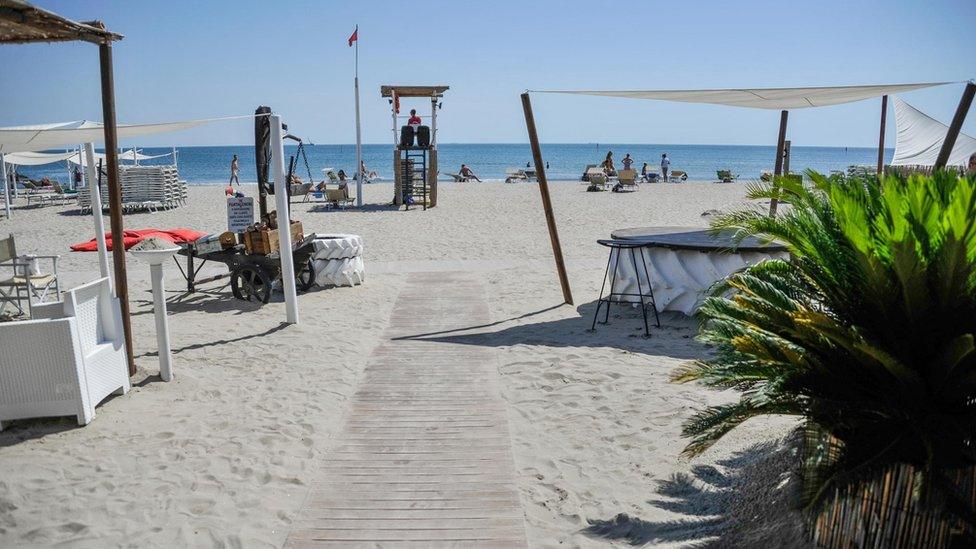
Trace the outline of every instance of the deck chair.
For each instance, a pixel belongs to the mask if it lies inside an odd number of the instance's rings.
[[[53,188],[48,189],[48,188],[38,186],[36,182],[31,180],[27,180],[21,182],[25,189],[25,195],[27,199],[27,205],[30,206],[32,202],[42,205],[46,203],[53,203],[53,201],[59,199]]]
[[[324,196],[325,201],[332,206],[340,209],[344,209],[355,202],[355,199],[349,196],[349,187],[348,184],[335,189],[325,189],[320,191]]]
[[[593,164],[588,164],[585,168],[583,174],[579,180],[583,183],[588,183],[590,174],[593,169],[597,168],[597,165]]]
[[[455,183],[468,182],[468,178],[463,176],[459,174],[455,174],[451,173],[447,175],[449,175],[452,177]]]
[[[685,181],[689,178],[686,172],[679,170],[674,170],[669,173],[668,182],[676,183]]]
[[[603,169],[595,165],[589,165],[586,170],[584,174],[584,182],[590,183],[593,182],[593,176],[601,176],[606,177]]]
[[[618,183],[620,186],[621,190],[627,189],[628,190],[637,190],[638,186],[637,179],[637,174],[636,170],[630,169],[628,170],[622,170],[618,171]]]
[[[729,170],[717,170],[717,178],[719,182],[726,183],[730,183],[738,178],[738,174],[734,174]]]
[[[528,181],[528,178],[524,170],[516,168],[506,168],[506,176],[505,183],[513,183],[521,181]]]
[[[22,315],[24,310],[21,304],[26,301],[28,309],[27,313],[32,313],[32,298],[37,298],[39,303],[44,302],[53,287],[55,301],[60,300],[60,289],[57,270],[58,256],[17,255],[14,238],[12,234],[5,239],[0,240],[0,268],[11,268],[10,277],[0,275],[0,315],[4,311],[8,303],[12,303]],[[37,262],[41,259],[52,260],[52,274],[41,274]]]

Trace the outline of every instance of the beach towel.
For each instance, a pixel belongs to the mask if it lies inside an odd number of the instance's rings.
[[[153,237],[164,239],[176,244],[193,242],[207,234],[185,228],[177,228],[175,229],[151,229],[125,230],[123,234],[123,243],[126,250],[145,239]],[[72,251],[97,251],[97,243],[95,239],[89,241],[72,245],[70,247]],[[111,233],[106,233],[106,246],[108,250],[112,250],[112,237]]]

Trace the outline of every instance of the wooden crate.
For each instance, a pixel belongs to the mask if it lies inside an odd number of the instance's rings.
[[[248,253],[259,254],[265,255],[279,250],[279,237],[277,229],[263,229],[261,230],[244,232],[244,240],[245,248]],[[292,221],[291,226],[291,234],[293,242],[297,242],[303,239],[303,229],[300,221]]]

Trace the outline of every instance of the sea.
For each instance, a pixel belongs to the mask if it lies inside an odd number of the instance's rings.
[[[602,163],[608,151],[613,151],[618,170],[624,156],[630,153],[638,172],[645,161],[652,169],[659,170],[661,154],[666,153],[670,159],[671,170],[685,170],[691,180],[715,180],[717,170],[728,169],[746,180],[758,178],[764,170],[772,172],[775,158],[775,146],[713,145],[620,144],[542,144],[549,181],[579,181],[586,165]],[[506,168],[524,168],[531,163],[532,156],[529,144],[438,144],[439,169],[442,174],[457,173],[462,163],[467,164],[484,181],[500,181],[505,179]],[[239,155],[240,180],[245,183],[257,181],[253,146],[194,146],[177,148],[177,162],[181,178],[192,184],[205,185],[228,184],[232,155]],[[826,174],[855,165],[877,165],[877,148],[796,146],[791,149],[790,171],[800,172],[808,168]],[[296,145],[285,145],[285,157],[295,157],[295,172],[304,180],[322,180],[324,168],[341,169],[351,176],[355,171],[355,145],[316,145],[304,144],[304,155],[298,155]],[[393,149],[391,144],[363,145],[362,155],[367,168],[378,173],[380,182],[392,180]],[[69,177],[64,163],[21,168],[17,171],[34,179],[46,177],[66,183]],[[139,148],[144,155],[160,155],[170,153],[172,148]],[[143,164],[171,164],[172,156],[139,162]],[[891,160],[894,149],[886,149],[886,162]]]

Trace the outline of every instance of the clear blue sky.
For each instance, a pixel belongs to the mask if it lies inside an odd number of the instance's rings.
[[[391,143],[388,104],[378,96],[380,84],[450,84],[439,118],[441,142],[526,142],[519,93],[526,89],[660,89],[826,85],[964,80],[976,77],[976,0],[914,1],[656,1],[636,2],[496,0],[491,2],[423,1],[292,1],[269,3],[237,0],[185,1],[35,0],[39,6],[79,20],[99,19],[126,38],[114,47],[118,120],[123,123],[164,121],[249,113],[264,103],[283,115],[293,131],[317,143],[354,143],[353,52],[345,43],[357,22],[360,27],[360,71],[364,142]],[[779,113],[773,111],[615,99],[546,95],[533,98],[542,140],[549,142],[686,143],[774,144]],[[82,119],[101,120],[96,47],[79,44],[0,46],[0,126]],[[790,137],[795,145],[876,146],[879,99],[856,104],[791,112]],[[220,123],[185,132],[140,139],[138,145],[247,144],[254,139],[249,123]],[[906,94],[904,99],[945,122],[951,118],[963,86],[958,85]],[[976,113],[970,113],[964,132],[976,135]],[[890,114],[889,145],[894,143],[894,117]]]

